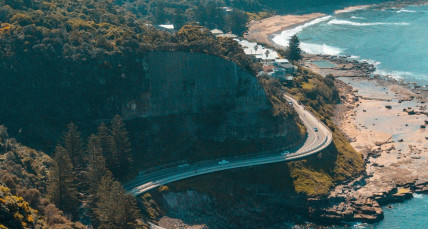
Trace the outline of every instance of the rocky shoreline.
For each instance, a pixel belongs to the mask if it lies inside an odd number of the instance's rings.
[[[317,55],[305,55],[305,62],[322,60],[334,63],[337,67],[330,69],[319,69],[314,65],[306,64],[307,68],[324,76],[331,74],[338,79],[335,83],[339,91],[342,103],[337,108],[335,116],[335,123],[347,136],[354,148],[363,154],[366,164],[366,173],[349,183],[338,186],[332,190],[327,198],[317,198],[309,199],[310,211],[309,218],[319,223],[328,224],[354,221],[372,223],[377,222],[383,219],[383,212],[381,207],[396,202],[404,201],[413,197],[413,193],[428,193],[428,149],[428,133],[425,129],[428,124],[428,113],[426,107],[428,96],[428,91],[424,88],[414,84],[374,75],[375,67],[369,63],[349,60],[345,57],[340,57]]]

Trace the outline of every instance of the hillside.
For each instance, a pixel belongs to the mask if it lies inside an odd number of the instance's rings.
[[[387,1],[387,0],[304,0],[297,1],[293,0],[240,0],[236,1],[222,0],[201,1],[185,0],[172,0],[168,1],[162,0],[119,0],[117,3],[144,20],[157,24],[173,24],[177,30],[187,22],[198,21],[203,25],[211,29],[217,28],[240,35],[246,31],[245,25],[248,21],[268,16],[274,14],[303,14],[315,12],[331,13],[335,10],[345,7],[366,4],[374,4]]]
[[[47,155],[18,143],[15,139],[8,136],[7,130],[4,126],[0,125],[0,222],[0,228],[65,228],[76,228],[74,229],[85,228],[79,223],[73,223],[50,201],[47,195],[47,187],[49,171],[53,163],[52,159]]]
[[[57,141],[57,137],[67,124],[73,121],[78,124],[85,133],[94,130],[100,120],[107,120],[122,112],[122,106],[141,96],[141,92],[145,91],[142,71],[145,67],[143,61],[147,52],[154,50],[194,52],[211,54],[232,60],[243,68],[254,73],[255,67],[242,51],[237,43],[228,39],[217,39],[210,34],[208,30],[196,25],[188,25],[176,34],[165,33],[146,25],[131,14],[107,1],[98,2],[88,0],[77,3],[66,1],[1,2],[0,57],[0,73],[1,77],[0,92],[0,105],[1,109],[0,122],[8,126],[10,133],[24,143],[48,151],[52,151]]]
[[[339,99],[333,78],[325,78],[301,68],[292,84],[287,88],[283,86],[277,81],[273,81],[266,78],[258,79],[268,84],[270,89],[287,91],[293,95],[333,130],[333,144],[318,154],[299,161],[258,166],[221,172],[177,182],[150,192],[141,197],[147,206],[153,206],[145,209],[146,216],[163,224],[166,219],[161,216],[177,218],[191,225],[205,224],[209,227],[241,228],[250,225],[255,228],[287,221],[291,221],[303,223],[307,219],[318,220],[311,213],[324,203],[330,190],[337,185],[353,179],[364,173],[364,162],[361,154],[355,151],[344,136],[331,121],[331,113]]]
[[[237,210],[233,204],[244,203],[238,206],[250,214],[232,215],[229,220],[239,228],[241,219],[251,219],[257,211],[254,205],[268,206],[271,200],[276,204],[266,208],[270,212],[276,207],[285,209],[296,200],[300,205],[299,214],[307,217],[307,197],[323,196],[335,185],[363,172],[361,157],[350,146],[329,120],[338,97],[332,81],[300,69],[292,88],[285,87],[277,81],[266,77],[255,77],[261,65],[254,63],[243,51],[236,41],[226,38],[215,38],[206,27],[216,26],[214,22],[188,23],[175,33],[164,32],[155,28],[150,21],[154,16],[142,9],[137,16],[128,10],[131,3],[159,12],[161,2],[83,0],[79,1],[55,0],[38,0],[28,1],[0,0],[0,122],[10,129],[0,126],[0,180],[2,204],[8,209],[21,212],[13,215],[0,212],[8,227],[23,227],[82,228],[81,223],[102,228],[146,228],[145,220],[155,220],[171,207],[162,200],[168,188],[162,187],[163,192],[137,198],[127,195],[119,182],[133,177],[140,170],[185,160],[191,162],[234,155],[251,154],[278,149],[289,145],[298,146],[304,141],[305,131],[293,109],[282,96],[285,90],[294,95],[325,122],[335,133],[334,145],[324,152],[305,160],[270,166],[263,166],[199,177],[171,185],[171,193],[195,190],[214,199],[211,211],[226,210],[221,217],[227,218],[228,214]],[[250,11],[245,1],[233,1],[237,8]],[[183,0],[183,11],[199,7]],[[228,24],[225,28],[233,31],[241,28]],[[185,22],[193,20],[190,16]]]

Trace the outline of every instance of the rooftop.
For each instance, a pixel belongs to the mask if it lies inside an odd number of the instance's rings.
[[[158,26],[166,29],[174,29],[174,25],[172,24],[162,24]]]
[[[233,34],[227,33],[229,34],[220,34],[215,37],[219,37],[232,38],[236,38],[238,36]]]
[[[288,63],[290,62],[286,59],[276,59],[275,62],[283,64],[281,63]]]
[[[211,30],[211,32],[213,35],[217,35],[225,33],[224,32],[218,29],[215,29]]]

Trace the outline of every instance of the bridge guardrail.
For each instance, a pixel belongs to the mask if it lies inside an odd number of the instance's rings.
[[[270,156],[275,156],[279,153],[283,152],[286,150],[292,151],[281,160],[277,161],[278,162],[290,160],[299,158],[303,155],[307,154],[311,152],[314,153],[320,151],[315,151],[323,146],[327,141],[332,142],[332,134],[327,126],[323,122],[319,121],[313,113],[306,109],[305,109],[323,128],[322,132],[325,136],[323,142],[311,148],[298,153],[299,150],[297,146],[298,144],[301,147],[304,143],[293,144],[292,146],[287,146],[276,150],[263,152],[256,155],[244,155],[227,157],[216,159],[196,162],[191,164],[186,160],[181,161],[159,166],[145,170],[139,172],[139,176],[134,180],[124,185],[125,189],[133,188],[133,186],[143,182],[148,182],[154,178],[159,177],[159,178],[164,177],[167,179],[166,175],[173,174],[177,174],[178,177],[180,173],[188,173],[195,169],[196,173],[198,168],[206,168],[210,166],[216,166],[219,160],[222,159],[228,160],[232,163],[230,165],[234,163],[243,163],[247,160],[259,158],[267,158]],[[179,167],[179,165],[184,163],[188,163],[185,167]],[[159,179],[156,187],[161,185]],[[225,166],[231,168],[224,168],[229,169],[234,167],[229,166]],[[136,189],[134,187],[131,191]],[[295,103],[295,99],[293,98],[293,99]],[[166,166],[171,166],[169,168]],[[204,173],[200,173],[199,175]]]

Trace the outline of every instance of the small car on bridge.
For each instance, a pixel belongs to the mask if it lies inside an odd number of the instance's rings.
[[[228,164],[229,162],[229,161],[222,159],[224,160],[219,161],[218,164],[221,165]]]
[[[289,151],[285,151],[280,154],[283,156],[287,156],[285,155],[289,154]]]

